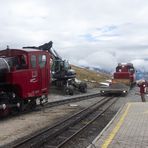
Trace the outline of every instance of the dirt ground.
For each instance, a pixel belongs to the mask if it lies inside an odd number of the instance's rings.
[[[46,127],[47,126],[52,125],[58,121],[69,116],[74,113],[98,100],[98,98],[93,98],[95,99],[91,99],[83,101],[82,101],[75,103],[70,103],[65,105],[61,105],[61,106],[43,109],[18,116],[13,117],[1,120],[0,123],[0,147],[3,147],[4,145],[16,140],[22,137],[26,136],[39,130]],[[50,101],[53,101],[67,98],[70,96],[65,96],[58,94],[52,94],[48,96]]]

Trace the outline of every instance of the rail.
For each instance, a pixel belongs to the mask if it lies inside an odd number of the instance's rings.
[[[65,145],[66,140],[62,138],[62,140],[60,143],[52,145],[53,144],[51,144],[54,138],[60,136],[61,134],[69,129],[69,127],[71,128],[89,115],[93,113],[94,112],[101,112],[97,115],[100,116],[105,110],[104,111],[100,111],[99,108],[103,105],[104,105],[109,101],[113,99],[115,97],[106,97],[104,98],[103,98],[96,103],[90,106],[75,114],[68,118],[63,120],[64,121],[59,122],[53,126],[47,128],[40,132],[29,137],[28,138],[19,140],[11,144],[11,146],[17,148],[21,148],[28,147],[35,148],[43,146],[52,147],[61,147],[64,143]],[[71,135],[75,135],[81,131],[79,130],[75,133]],[[69,136],[69,137],[65,139],[71,139],[71,136]],[[93,120],[95,120],[96,116]],[[84,127],[80,129],[82,130]],[[107,109],[110,105],[106,108]],[[112,104],[114,101],[111,103]],[[92,120],[91,122],[93,122]],[[85,126],[86,128],[86,125]]]

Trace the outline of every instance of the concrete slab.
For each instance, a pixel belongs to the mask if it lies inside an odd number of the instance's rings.
[[[136,103],[128,103],[118,112],[114,118],[98,136],[92,143],[88,148],[133,148],[148,148],[148,103],[138,102],[134,102]]]

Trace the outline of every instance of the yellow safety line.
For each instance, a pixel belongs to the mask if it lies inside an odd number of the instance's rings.
[[[129,109],[131,105],[129,102],[125,111],[118,122],[117,123],[115,127],[112,131],[108,137],[104,142],[101,147],[102,148],[107,148],[117,133],[121,126],[124,121],[124,120],[127,115]]]

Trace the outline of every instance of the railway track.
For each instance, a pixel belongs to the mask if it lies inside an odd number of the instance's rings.
[[[88,128],[95,120],[100,118],[105,111],[113,104],[114,104],[117,99],[118,98],[110,97],[107,97],[103,98],[96,103],[84,109],[70,117],[59,122],[55,125],[41,131],[25,139],[22,139],[15,142],[11,144],[11,147],[20,148],[39,148],[37,147],[59,148],[64,146],[68,144],[72,139],[76,137]]]
[[[69,103],[80,101],[90,99],[92,99],[96,97],[100,96],[100,93],[96,92],[98,93],[83,94],[83,95],[74,96],[64,99],[59,100],[46,103],[42,106],[41,105],[37,105],[36,108],[31,109],[23,111],[24,112],[14,112],[8,116],[4,118],[1,118],[4,120],[12,118],[16,116],[21,116],[21,115],[29,113],[33,111],[37,111],[48,108],[57,106],[62,105]]]
[[[66,99],[62,99],[57,101],[50,102],[44,105],[46,106],[43,107],[47,108],[52,107],[59,105],[61,105],[74,102],[85,100],[90,99],[92,99],[96,97],[100,96],[100,92],[98,93],[99,92],[95,93],[87,94],[76,96],[70,97]]]

